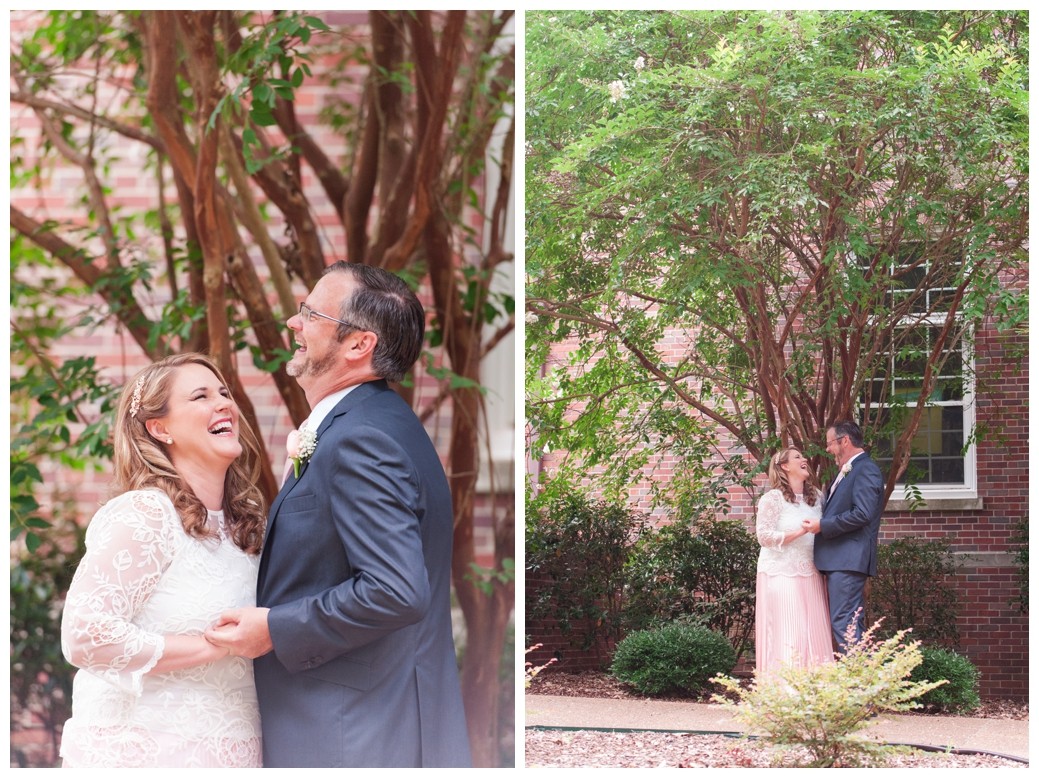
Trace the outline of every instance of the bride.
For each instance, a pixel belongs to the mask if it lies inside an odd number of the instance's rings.
[[[80,669],[73,682],[73,716],[64,726],[61,751],[64,767],[261,766],[261,737],[251,661],[208,643],[202,633],[226,609],[252,605],[266,513],[257,484],[258,452],[252,432],[240,423],[239,412],[216,366],[203,355],[185,353],[144,368],[123,390],[115,425],[114,486],[118,495],[102,506],[88,525],[86,550],[67,595],[62,621],[62,646],[66,659]]]
[[[761,546],[758,564],[756,602],[756,675],[759,681],[775,675],[783,664],[805,666],[833,661],[833,650],[824,582],[813,561],[814,536],[802,526],[803,519],[820,516],[822,499],[806,459],[796,448],[790,448],[777,452],[772,458],[768,472],[771,489],[759,499],[757,515],[757,537]]]

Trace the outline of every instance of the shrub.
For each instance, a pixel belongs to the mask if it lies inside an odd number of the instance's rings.
[[[909,536],[878,546],[878,575],[870,581],[869,600],[869,621],[884,620],[879,636],[886,637],[898,631],[912,629],[915,639],[955,646],[959,641],[957,622],[959,611],[959,599],[953,580],[959,569],[959,563],[952,553],[948,539],[930,540]]]
[[[729,641],[722,635],[701,626],[682,624],[673,624],[657,629],[632,632],[617,645],[610,671],[615,678],[634,687],[641,693],[655,695],[678,692],[695,694],[701,692],[716,674],[730,672],[735,665],[737,656]]]
[[[1011,600],[1010,604],[1016,604],[1022,613],[1028,614],[1028,598],[1029,584],[1028,561],[1028,520],[1027,516],[1017,522],[1011,541],[1017,548],[1014,558],[1015,576],[1020,590]]]
[[[682,617],[690,617],[713,630],[726,635],[740,656],[748,644],[754,630],[754,603],[758,546],[754,537],[738,522],[701,516],[692,520],[682,519],[644,536],[633,552],[627,571],[629,595],[625,611],[625,624],[630,629],[647,629],[672,622]]]
[[[976,709],[981,704],[978,690],[980,674],[976,667],[965,657],[952,651],[940,648],[926,647],[921,649],[922,661],[912,672],[910,680],[918,682],[943,680],[949,682],[934,689],[919,699],[922,704],[947,712],[966,712]]]
[[[545,664],[536,666],[530,661],[525,661],[525,667],[524,688],[529,688],[535,677],[542,671],[552,664],[558,661],[553,657],[548,660]],[[543,644],[537,643],[527,648],[525,652],[527,654],[540,648]]]
[[[29,710],[42,725],[50,740],[46,764],[37,764],[40,754],[11,745],[12,760],[25,767],[48,767],[56,764],[62,726],[71,715],[72,683],[75,669],[64,660],[60,644],[60,628],[62,605],[76,567],[84,551],[84,531],[73,519],[56,516],[35,553],[26,553],[12,559],[10,571],[10,597],[11,669],[10,678],[12,733],[20,727],[13,722],[22,720],[20,713]]]
[[[880,642],[874,638],[879,625],[875,624],[856,641],[851,626],[846,637],[848,651],[839,661],[808,667],[787,666],[770,679],[756,681],[746,690],[734,678],[719,678],[715,681],[739,702],[716,694],[715,701],[735,709],[734,715],[745,723],[751,731],[761,732],[767,742],[787,752],[790,766],[827,767],[840,766],[851,767],[881,764],[893,748],[858,735],[873,714],[881,711],[902,712],[921,706],[914,701],[945,682],[924,683],[905,680],[923,659],[917,642],[903,644],[904,630]],[[797,760],[806,750],[810,758],[806,764]]]
[[[575,494],[552,502],[544,512],[532,509],[527,518],[526,537],[526,571],[540,579],[537,588],[527,601],[527,618],[553,618],[573,645],[585,650],[620,637],[624,590],[624,568],[631,547],[637,540],[645,525],[645,518],[640,514],[620,506],[592,501]]]

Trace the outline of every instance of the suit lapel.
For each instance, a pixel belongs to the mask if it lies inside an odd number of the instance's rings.
[[[322,437],[336,419],[367,398],[379,392],[389,390],[388,384],[383,380],[377,380],[359,385],[345,396],[323,419],[316,434],[317,444],[314,454],[318,453]],[[270,508],[259,572],[259,583],[264,580],[266,568],[267,550],[281,505],[291,491],[302,479],[311,462],[309,461],[303,465],[298,479],[291,474],[280,490]]]

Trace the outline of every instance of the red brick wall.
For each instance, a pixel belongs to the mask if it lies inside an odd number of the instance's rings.
[[[575,621],[571,633],[565,635],[552,618],[534,618],[528,617],[526,621],[526,649],[540,642],[541,647],[526,654],[526,661],[538,666],[547,664],[551,658],[557,660],[551,667],[552,671],[575,672],[604,669],[608,667],[615,645],[611,640],[600,640],[592,647],[586,650],[580,647],[581,636],[588,625],[583,621]],[[525,596],[528,603],[533,601],[538,590],[547,584],[543,577],[528,575],[525,579]]]
[[[952,550],[964,564],[955,582],[961,603],[959,620],[960,650],[980,669],[982,697],[1024,699],[1028,698],[1028,617],[1010,602],[1020,591],[1011,557],[1016,551],[1011,541],[1018,521],[1028,516],[1028,382],[1026,338],[1002,336],[989,326],[978,333],[976,344],[977,393],[976,416],[978,426],[985,431],[977,447],[978,508],[954,510],[941,506],[884,514],[881,530],[881,542],[912,535],[930,539],[948,538]],[[527,622],[527,637],[532,642],[543,642],[546,647],[527,657],[540,664],[552,655],[560,658],[560,669],[590,669],[598,664],[594,654],[575,649],[546,622]],[[645,482],[629,493],[629,507],[640,510],[650,509],[650,481],[666,483],[674,476],[674,462],[664,455],[656,457],[646,472]],[[730,517],[744,521],[748,528],[753,528],[755,501],[765,488],[765,478],[759,478],[756,491],[734,488],[729,492]],[[665,508],[650,511],[655,523],[669,520]],[[594,491],[595,472],[591,472],[581,485]],[[536,580],[527,582],[527,597],[537,584]],[[685,348],[682,342],[675,342],[674,350]]]
[[[81,171],[45,163],[36,185],[11,191],[11,202],[42,223],[50,219],[62,224],[84,225],[87,215],[81,199],[84,190]],[[123,333],[107,328],[80,331],[56,344],[51,356],[58,360],[86,354],[95,356],[104,378],[120,385],[147,363],[135,342]],[[276,473],[280,473],[284,460],[284,443],[292,424],[271,377],[254,368],[247,352],[237,357],[241,380],[258,417],[259,433],[268,450]],[[111,153],[113,145],[118,147],[118,159],[113,161],[111,179],[118,182],[107,199],[112,208],[157,208],[154,176],[140,174],[143,161],[139,145],[111,136],[102,136],[100,155]],[[49,507],[63,503],[74,505],[83,521],[87,520],[110,495],[108,471],[75,471],[45,465],[41,503]],[[343,155],[345,145],[342,136],[330,130],[318,131],[317,115],[333,100],[361,99],[366,70],[359,64],[354,85],[343,84],[330,88],[316,78],[297,90],[294,108],[301,122],[315,131],[315,139],[331,159]],[[309,166],[302,166],[302,181],[305,194],[312,206],[324,241],[323,248],[328,263],[346,258],[344,234],[339,218]],[[498,484],[499,497],[477,496],[475,532],[479,565],[493,564],[493,517],[513,508],[512,483]],[[38,160],[44,133],[34,113],[23,105],[11,105],[11,137],[18,139],[17,153],[29,163]],[[446,457],[451,425],[451,407],[448,401],[428,421],[427,428],[438,450]],[[356,24],[352,33],[362,37],[366,33],[367,11],[333,11],[317,13],[330,25]],[[139,228],[136,249],[142,257],[154,257],[155,272],[160,274],[163,262],[159,237]],[[425,406],[439,393],[440,383],[425,374],[420,365],[416,369],[415,407]],[[28,35],[36,29],[31,11],[18,11],[11,14],[11,38]],[[149,299],[140,299],[144,311],[153,313],[167,301],[159,290]],[[65,300],[69,311],[84,309],[96,300]],[[116,104],[116,95],[102,84],[101,104]],[[483,219],[474,208],[465,217],[478,232]],[[268,278],[263,261],[257,251],[252,253],[261,280]],[[299,300],[305,296],[306,290],[298,279],[293,286]],[[269,233],[276,238],[284,231],[282,225],[270,224]],[[166,200],[173,203],[177,196],[170,182]],[[419,290],[428,307],[432,294]],[[314,62],[311,69],[320,76],[321,62]],[[12,300],[12,309],[18,310],[18,300]],[[329,62],[338,57],[329,53]],[[473,182],[478,190],[482,181]]]

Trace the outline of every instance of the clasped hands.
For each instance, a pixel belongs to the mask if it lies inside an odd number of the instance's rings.
[[[222,613],[218,621],[204,633],[205,639],[212,644],[228,650],[230,655],[254,659],[267,653],[273,649],[273,645],[270,634],[267,619],[269,608],[249,607],[229,610]]]
[[[805,519],[802,523],[802,527],[806,533],[817,534],[819,533],[821,528],[819,519]]]

